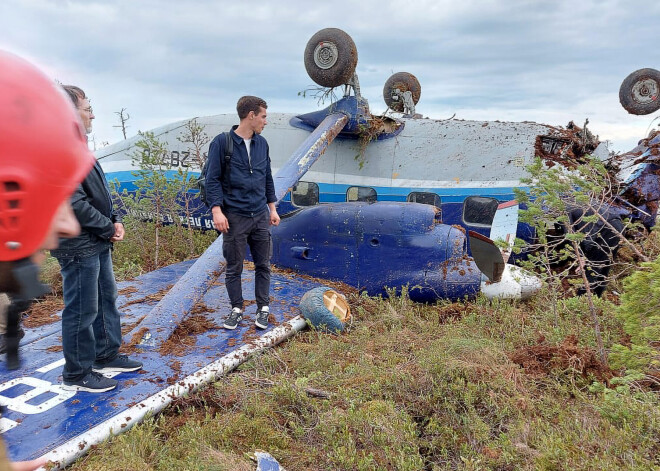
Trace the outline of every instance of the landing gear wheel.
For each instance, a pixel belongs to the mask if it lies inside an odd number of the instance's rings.
[[[336,291],[328,287],[322,286],[309,290],[302,298],[299,307],[304,318],[308,320],[311,325],[319,331],[335,333],[343,331],[345,324],[350,318],[350,308],[344,296]]]
[[[660,71],[654,69],[647,68],[640,69],[630,74],[622,83],[619,93],[620,104],[631,114],[640,115],[644,115],[652,113],[660,108]]]
[[[411,92],[413,103],[416,105],[419,101],[421,94],[421,86],[417,78],[412,74],[405,72],[399,72],[392,75],[386,82],[383,89],[383,95],[385,102],[390,109],[397,112],[404,112],[404,102],[401,96],[399,96],[395,93],[397,89],[402,94],[408,91]]]
[[[304,54],[304,62],[308,74],[313,81],[324,87],[336,87],[348,83],[354,74],[358,58],[356,46],[350,36],[342,30],[335,28],[326,28],[317,32],[307,43]]]

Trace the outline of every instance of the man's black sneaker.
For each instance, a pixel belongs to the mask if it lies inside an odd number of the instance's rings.
[[[94,393],[99,393],[108,391],[113,389],[117,386],[118,381],[114,379],[108,378],[97,372],[92,371],[79,381],[64,381],[62,388],[66,390],[75,391],[84,391]]]
[[[256,314],[255,324],[258,328],[265,329],[268,327],[269,308],[268,306],[264,306],[258,310]]]
[[[231,330],[237,329],[236,328],[243,317],[243,314],[240,308],[234,307],[229,315],[224,322],[224,328]]]
[[[94,372],[113,373],[129,372],[136,371],[142,368],[143,364],[141,362],[129,359],[126,355],[118,355],[115,359],[104,363],[93,363],[92,369]]]

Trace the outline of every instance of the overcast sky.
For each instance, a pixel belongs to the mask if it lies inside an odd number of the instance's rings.
[[[297,93],[314,85],[304,70],[303,54],[306,43],[317,30],[329,27],[341,28],[353,38],[359,53],[357,69],[363,96],[369,100],[372,112],[381,113],[385,110],[381,89],[391,73],[405,71],[416,75],[423,89],[417,111],[427,117],[511,121],[535,121],[564,127],[571,119],[581,126],[588,117],[593,133],[612,142],[614,151],[629,151],[658,121],[659,112],[644,116],[631,116],[619,105],[618,92],[622,80],[637,68],[660,68],[660,1],[621,0],[491,1],[463,0],[258,1],[194,0],[2,0],[0,7],[0,47],[32,60],[59,82],[79,85],[90,95],[96,117],[94,124],[95,141],[114,143],[122,138],[117,113],[124,107],[130,115],[128,136],[178,120],[235,111],[236,99],[247,94],[262,96],[269,103],[269,112],[307,112],[318,108],[316,100]]]

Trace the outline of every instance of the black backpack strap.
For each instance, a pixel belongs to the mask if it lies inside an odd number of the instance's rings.
[[[223,173],[226,184],[228,194],[232,193],[231,192],[231,168],[230,163],[233,152],[233,139],[230,132],[224,132],[225,142],[223,166]]]

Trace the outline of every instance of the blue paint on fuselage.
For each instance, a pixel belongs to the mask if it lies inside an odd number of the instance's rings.
[[[408,286],[410,299],[420,302],[433,302],[441,298],[456,300],[475,296],[479,289],[482,274],[467,255],[465,233],[459,228],[440,223],[436,218],[437,212],[433,206],[415,203],[380,202],[376,203],[354,202],[312,206],[283,217],[280,225],[272,228],[273,246],[273,263],[281,267],[286,267],[309,275],[342,282],[357,287],[371,295],[387,295],[390,287],[398,294],[403,286]]]
[[[481,188],[424,188],[372,186],[376,193],[379,202],[406,202],[408,195],[413,192],[424,192],[437,194],[441,200],[441,219],[443,223],[451,225],[459,225],[468,230],[475,231],[486,236],[490,233],[490,225],[478,225],[466,223],[463,217],[463,206],[465,199],[471,196],[478,196],[488,198],[494,198],[501,202],[509,201],[515,199],[513,187]],[[348,189],[353,185],[346,184],[319,183],[319,204],[336,203],[345,203]],[[192,213],[186,216],[197,218],[194,227],[204,229],[212,229],[212,220],[209,209],[199,202],[196,189],[189,193],[193,197],[188,205]],[[117,188],[120,193],[124,191],[133,192],[137,189],[134,183],[135,177],[132,172],[125,171],[107,173],[108,180],[117,184]],[[292,204],[289,192],[281,201],[278,207],[279,215],[284,215],[302,208]],[[533,238],[533,230],[525,224],[519,224],[517,237],[530,242]],[[167,178],[173,178],[177,173],[173,171]],[[197,175],[191,171],[190,175]]]

